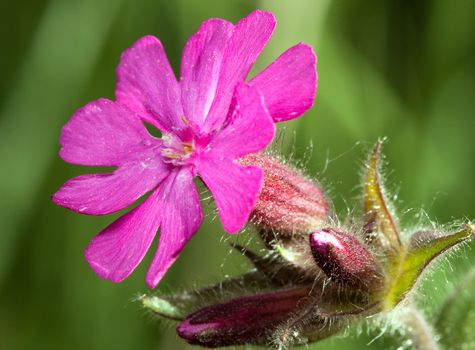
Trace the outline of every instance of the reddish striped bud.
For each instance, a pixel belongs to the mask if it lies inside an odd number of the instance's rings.
[[[313,255],[318,265],[325,273],[328,277],[337,283],[352,288],[367,292],[380,290],[384,281],[382,272],[378,264],[371,253],[364,244],[360,242],[357,238],[334,228],[326,228],[315,232],[310,235],[310,244]]]
[[[298,308],[299,304],[303,298],[307,297],[310,291],[308,286],[299,288],[266,293],[238,298],[227,302],[206,307],[190,315],[178,325],[177,330],[178,335],[192,345],[198,345],[211,348],[235,345],[251,344],[256,345],[263,345],[270,342],[278,326],[289,318]]]
[[[320,187],[314,182],[304,176],[300,172],[268,155],[260,154],[253,154],[242,159],[242,163],[258,167],[264,171],[264,182],[262,188],[251,217],[251,221],[261,230],[274,232],[280,235],[289,236],[294,233],[309,233],[317,229],[328,215],[329,205]]]

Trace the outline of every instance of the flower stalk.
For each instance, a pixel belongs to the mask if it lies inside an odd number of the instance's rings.
[[[413,306],[410,306],[406,308],[405,307],[403,319],[405,322],[408,335],[407,335],[411,342],[412,349],[417,350],[439,350],[440,348],[437,342],[438,337],[435,333],[433,329],[428,323],[422,313]]]

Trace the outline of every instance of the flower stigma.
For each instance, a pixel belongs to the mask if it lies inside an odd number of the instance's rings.
[[[182,141],[178,136],[172,133],[167,133],[162,136],[163,146],[161,150],[161,154],[162,154],[166,163],[170,163],[174,165],[183,165],[187,163],[194,152],[195,148],[195,144],[194,140],[186,142]]]

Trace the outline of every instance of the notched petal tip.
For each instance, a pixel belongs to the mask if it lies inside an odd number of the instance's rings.
[[[318,76],[316,69],[316,56],[311,47],[303,42],[288,49],[282,54],[263,71],[250,80],[250,83],[255,86],[262,92],[266,104],[275,122],[281,122],[299,117],[313,106],[316,93]]]
[[[161,185],[159,189],[155,192],[160,201],[158,206],[160,223],[160,236],[157,249],[146,276],[146,282],[150,288],[155,288],[171,266],[177,259],[188,242],[194,235],[197,231],[201,223],[203,217],[198,193],[195,185],[193,181],[193,176],[188,168],[183,168],[173,172]]]
[[[245,80],[251,67],[269,40],[274,30],[276,23],[274,16],[270,13],[262,11],[256,11],[242,19],[235,25],[231,35],[226,45],[220,67],[219,77],[217,81],[216,94],[205,121],[202,127],[202,131],[208,132],[220,128],[224,122],[235,87],[238,82]]]
[[[274,27],[276,26],[277,22],[275,15],[272,12],[258,9],[252,12],[242,20],[249,19],[253,19],[256,17],[265,19],[271,23],[273,23]]]
[[[94,237],[86,249],[84,253],[85,258],[93,270],[99,277],[116,283],[120,282],[129,276],[143,259],[151,244],[155,236],[161,221],[160,210],[161,191],[156,190],[142,203],[115,221]]]
[[[164,277],[170,267],[171,267],[178,257],[180,252],[178,252],[175,256],[171,257],[167,257],[169,258],[164,262],[163,262],[155,269],[152,268],[153,264],[147,272],[146,279],[147,286],[151,289],[154,289]]]
[[[155,126],[163,132],[168,132],[177,128],[181,128],[185,126],[181,118],[183,111],[180,96],[180,88],[173,71],[170,65],[163,46],[159,39],[153,36],[144,36],[137,41],[129,48],[122,53],[119,64],[116,70],[117,82],[115,92],[116,100],[121,106],[126,106],[143,120]]]
[[[163,49],[163,45],[160,40],[156,37],[152,35],[145,35],[134,42],[131,47],[130,47],[123,52],[122,52],[121,56],[121,60],[127,56],[132,54],[134,50],[147,46],[153,45],[154,46],[156,45]],[[120,64],[119,67],[117,68],[120,68]]]

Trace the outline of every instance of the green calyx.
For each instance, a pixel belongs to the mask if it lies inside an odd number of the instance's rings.
[[[379,141],[371,152],[367,166],[364,189],[364,199],[365,237],[367,244],[373,248],[379,257],[382,254],[386,277],[386,287],[380,295],[384,309],[388,310],[392,309],[404,299],[429,264],[448,249],[457,245],[472,237],[475,232],[475,226],[471,223],[466,224],[460,229],[455,232],[446,234],[432,231],[420,231],[413,234],[409,242],[402,242],[400,235],[400,231],[384,195],[384,191],[380,178],[380,162],[382,141]]]
[[[441,235],[429,235],[424,232],[423,239],[419,240],[412,239],[408,247],[401,253],[398,268],[391,271],[390,279],[391,281],[384,297],[384,304],[386,309],[390,309],[397,305],[402,300],[415,284],[419,277],[430,263],[432,261],[443,253],[448,249],[470,238],[475,233],[475,228],[473,224],[469,223],[462,229],[452,233]],[[417,233],[412,237],[416,237]]]

